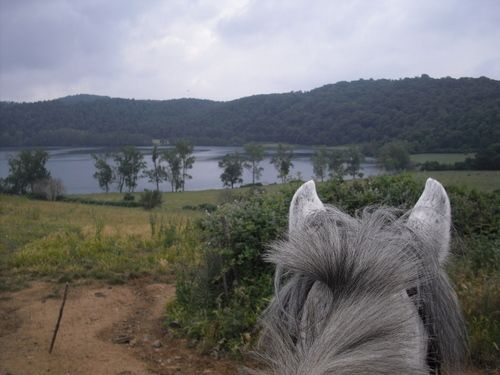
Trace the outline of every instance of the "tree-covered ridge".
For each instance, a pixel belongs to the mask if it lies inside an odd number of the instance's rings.
[[[500,141],[500,81],[484,78],[434,79],[424,75],[418,78],[408,78],[397,80],[361,80],[327,85],[310,91],[252,96],[226,102],[192,99],[181,99],[162,101],[121,99],[88,95],[77,95],[49,101],[30,103],[0,103],[0,146],[97,145],[150,144],[153,138],[174,141],[180,138],[189,138],[196,144],[214,145],[241,144],[248,142],[274,142],[333,145],[370,142],[381,143],[397,139],[408,141],[415,151],[475,150]]]

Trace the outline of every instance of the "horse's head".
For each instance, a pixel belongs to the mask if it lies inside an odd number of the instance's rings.
[[[275,374],[378,374],[397,373],[428,374],[437,368],[445,372],[455,371],[464,353],[465,331],[455,295],[442,268],[449,251],[451,217],[449,200],[442,184],[432,179],[428,179],[423,194],[410,212],[401,216],[392,208],[365,209],[358,217],[352,217],[331,206],[324,205],[318,197],[313,180],[303,184],[296,192],[291,202],[289,214],[289,232],[287,238],[274,244],[267,259],[276,265],[275,296],[262,318],[264,355]]]
[[[408,225],[433,237],[441,243],[438,253],[440,259],[444,260],[448,252],[450,236],[451,212],[449,200],[446,192],[442,185],[436,180],[429,178],[426,183],[425,188],[421,196],[411,211],[408,220]],[[326,207],[321,201],[317,194],[314,181],[310,180],[302,185],[295,193],[290,204],[289,217],[289,232],[301,229],[311,216],[319,212],[325,211]]]

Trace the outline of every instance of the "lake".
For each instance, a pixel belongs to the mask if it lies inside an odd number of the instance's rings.
[[[119,150],[115,149],[90,147],[66,148],[45,148],[50,157],[46,165],[52,177],[62,179],[67,194],[81,194],[102,192],[98,185],[97,180],[92,177],[95,170],[91,153],[102,154]],[[198,146],[194,148],[195,163],[189,173],[194,177],[186,182],[185,190],[193,190],[219,189],[223,187],[220,177],[222,171],[218,166],[218,162],[226,154],[237,151],[243,153],[243,147],[226,147]],[[305,180],[312,178],[313,172],[310,158],[314,150],[307,147],[298,147],[294,149],[293,167],[291,173],[294,177],[298,174]],[[266,157],[260,164],[264,169],[260,181],[264,184],[269,184],[279,182],[276,169],[269,161],[273,151],[268,151]],[[0,177],[4,178],[9,174],[8,160],[11,155],[15,155],[21,148],[2,148],[0,152]],[[361,167],[361,172],[366,176],[379,175],[381,171],[374,159],[367,158]],[[136,191],[156,188],[153,184],[148,182],[146,178],[140,178]],[[152,165],[151,158],[152,147],[137,147],[144,155],[150,169]],[[243,183],[251,183],[251,172],[245,168]],[[162,183],[161,190],[170,192],[170,183]],[[111,191],[116,191],[114,184]]]

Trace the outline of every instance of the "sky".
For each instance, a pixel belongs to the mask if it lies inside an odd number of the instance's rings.
[[[204,0],[0,0],[0,101],[38,101],[81,93],[140,99],[169,99],[186,97],[219,100],[230,100],[249,95],[309,90],[330,83],[363,79],[416,77],[424,73],[434,77],[488,77],[500,80],[500,0]]]

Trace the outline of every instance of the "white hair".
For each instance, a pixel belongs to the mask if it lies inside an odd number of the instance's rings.
[[[446,192],[437,181],[429,179],[420,200],[408,214],[400,216],[396,210],[388,208],[367,208],[356,217],[352,217],[332,207],[323,205],[316,194],[314,182],[310,181],[296,191],[290,207],[289,232],[287,238],[273,243],[265,258],[276,265],[274,297],[261,318],[262,332],[259,354],[272,374],[301,374],[308,375],[331,374],[458,374],[466,353],[466,331],[455,293],[443,269],[449,248],[450,207]]]

